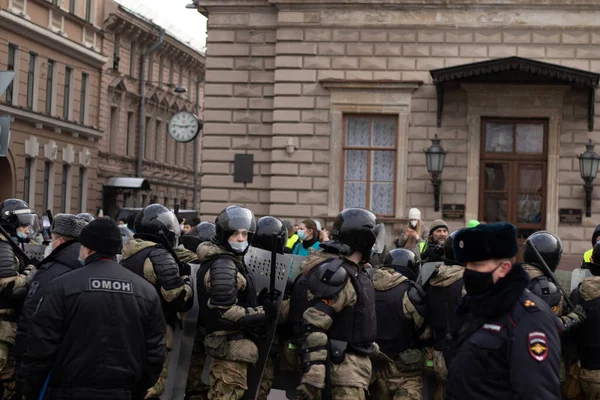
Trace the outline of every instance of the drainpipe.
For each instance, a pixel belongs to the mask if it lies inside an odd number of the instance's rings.
[[[138,142],[137,176],[141,178],[142,176],[142,167],[144,147],[145,131],[145,103],[146,67],[145,62],[147,57],[156,50],[164,43],[165,31],[162,27],[158,27],[159,31],[159,36],[158,41],[141,56],[140,81],[140,122]],[[138,191],[136,198],[136,206],[141,206],[141,191]]]
[[[201,130],[197,137],[195,138],[194,143],[194,151],[193,155],[194,169],[194,181],[193,204],[193,209],[198,211],[198,189],[199,159],[199,144],[201,143],[202,131],[202,125]],[[200,81],[200,78],[197,83],[196,92],[196,100],[195,98],[196,106],[196,115],[200,118],[200,112],[199,93],[201,82],[205,80]]]

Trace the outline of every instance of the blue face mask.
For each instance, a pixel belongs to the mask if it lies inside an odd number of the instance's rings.
[[[25,240],[29,238],[28,235],[20,231],[17,231],[17,236],[22,239]]]
[[[78,260],[82,267],[83,266],[85,265],[85,259],[78,258]]]
[[[229,241],[229,244],[233,251],[237,253],[242,253],[246,250],[248,246],[248,242],[247,241],[241,242]]]
[[[299,239],[302,240],[304,240],[306,237],[306,232],[303,230],[297,230],[297,234]]]

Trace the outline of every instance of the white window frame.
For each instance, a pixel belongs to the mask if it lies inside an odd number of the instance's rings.
[[[61,212],[66,213],[70,213],[71,209],[72,182],[72,169],[70,163],[63,163],[61,173]],[[64,175],[66,169],[66,178]]]
[[[47,59],[47,63],[49,64],[51,60],[53,62],[52,75],[51,79],[52,79],[50,88],[48,85],[48,76],[46,79],[46,111],[48,107],[48,99],[50,100],[49,106],[50,108],[49,115],[55,115],[56,111],[56,99],[57,77],[58,63],[54,60]],[[50,99],[48,96],[48,90],[50,94]]]
[[[53,211],[54,194],[55,176],[55,161],[48,159],[44,159],[44,191],[43,195],[44,197],[43,206],[45,202],[45,208]],[[46,181],[46,162],[48,165],[48,177]]]
[[[15,51],[14,56],[14,60],[13,64],[14,66],[13,71],[15,72],[15,76],[13,80],[10,85],[12,86],[12,94],[11,105],[18,106],[19,92],[19,86],[18,81],[19,83],[20,67],[20,47],[16,44],[9,42],[9,45],[13,46]],[[8,48],[7,51],[8,53]]]
[[[80,108],[80,114],[82,110],[84,114],[80,116],[80,122],[84,125],[89,125],[89,104],[90,92],[89,94],[90,88],[90,74],[86,72],[82,72],[81,79],[81,83]],[[85,77],[85,85],[84,82],[84,75]],[[81,102],[84,102],[82,107]]]
[[[88,167],[80,166],[79,169],[79,212],[87,212],[87,205],[88,183]]]
[[[73,107],[74,85],[74,77],[75,69],[72,67],[67,65],[65,68],[65,79],[66,77],[66,72],[68,67],[71,72],[70,74],[69,85],[67,111],[66,118],[63,109],[63,117],[70,121],[72,120],[73,116]],[[63,97],[66,92],[64,86],[66,82],[66,78],[63,84]],[[64,106],[64,97],[63,99],[63,108]]]
[[[40,57],[38,53],[34,52],[29,52],[31,61],[31,56],[35,56],[33,68],[32,97],[32,106],[30,109],[35,112],[38,111],[39,93],[39,69]],[[29,108],[27,104],[28,96],[29,93],[26,93],[26,108]],[[29,88],[29,75],[27,81],[27,92]],[[28,66],[28,76],[29,74],[29,64]]]
[[[116,152],[117,150],[119,139],[119,132],[120,108],[114,104],[109,107],[109,144],[110,152]],[[113,111],[115,111],[114,118],[113,117]]]
[[[83,19],[87,22],[93,24],[91,25],[96,25],[96,4],[95,0],[89,0],[84,0],[84,12]],[[87,20],[86,16],[88,12],[88,1],[89,1],[90,7],[91,8],[89,12],[90,16],[89,20]]]
[[[28,15],[27,14],[27,0],[9,0],[8,9],[9,12],[16,14],[28,20],[30,19]],[[14,4],[16,3],[22,1],[22,7]]]

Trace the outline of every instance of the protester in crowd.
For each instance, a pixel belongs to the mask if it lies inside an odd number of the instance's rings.
[[[284,220],[282,221],[288,232],[288,238],[284,251],[287,253],[291,253],[294,247],[299,240],[298,236],[296,232],[299,226],[295,225],[291,225],[293,224],[288,220]]]
[[[591,241],[592,243],[592,249],[589,250],[585,252],[583,258],[584,263],[590,263],[592,260],[592,254],[594,250],[594,246],[598,243],[600,242],[600,225],[598,225],[595,229],[593,233]]]
[[[447,224],[442,220],[434,220],[426,241],[420,243],[419,246],[421,260],[424,262],[432,262],[443,261],[444,255],[443,247],[445,242],[449,235],[449,230]]]
[[[124,226],[126,226],[126,218],[122,218],[118,220],[118,225],[119,227]]]
[[[408,225],[403,227],[400,233],[400,237],[396,239],[395,244],[397,248],[405,248],[418,255],[420,252],[419,244],[423,242],[427,235],[427,231],[421,218],[421,213],[419,209],[415,208],[410,208],[408,215]]]
[[[311,219],[306,219],[300,224],[299,228],[296,233],[301,241],[296,244],[292,252],[293,254],[303,256],[308,256],[311,248],[316,251],[319,250],[319,246],[321,242],[319,240],[319,232],[316,223]]]
[[[166,352],[165,342],[166,330],[160,299],[152,285],[115,262],[115,257],[122,249],[121,235],[115,222],[105,218],[99,218],[82,229],[80,236],[81,247],[79,257],[85,263],[83,267],[55,279],[48,287],[32,319],[31,328],[19,379],[27,400],[42,398],[51,399],[94,400],[106,399],[127,400],[141,400],[160,375]]]

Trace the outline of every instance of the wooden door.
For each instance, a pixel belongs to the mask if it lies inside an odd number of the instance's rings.
[[[547,122],[543,120],[526,120],[482,119],[482,142],[480,180],[480,198],[479,217],[482,222],[490,223],[504,221],[509,222],[516,226],[519,246],[534,232],[545,229],[547,150]],[[520,250],[518,258],[522,259]]]

